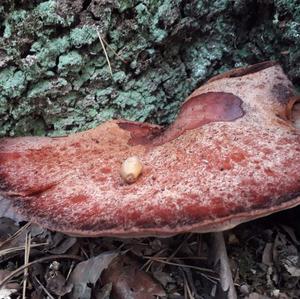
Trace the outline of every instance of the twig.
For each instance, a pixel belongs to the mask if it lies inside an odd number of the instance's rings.
[[[183,273],[184,283],[185,291],[187,294],[189,299],[195,299],[195,298],[192,293],[190,288],[189,285],[188,281],[184,272]],[[187,297],[186,295],[185,297]]]
[[[119,58],[123,63],[127,64],[127,61],[124,60],[119,53],[118,53],[108,44],[104,38],[102,38],[103,43],[118,57],[116,58]]]
[[[154,258],[158,257],[160,259],[166,260],[167,262],[173,259],[174,257],[178,252],[186,243],[190,238],[192,236],[192,232],[185,237],[185,238],[175,250],[169,257],[160,257],[158,256],[166,250],[164,249],[163,249],[159,252],[154,255],[155,256],[149,257],[144,257],[148,259],[148,261],[143,265],[141,269],[147,268],[146,269],[145,271],[148,272],[151,266],[154,261],[153,257]]]
[[[187,242],[191,237],[192,235],[192,233],[189,233],[185,238],[175,250],[166,260],[167,261],[169,261],[173,259],[179,251]]]
[[[181,271],[183,276],[185,288],[185,296],[189,298],[190,299],[195,299],[196,293],[197,295],[196,290],[192,280],[187,276],[191,275],[190,270],[191,269],[185,268],[186,269],[182,268]],[[193,290],[190,289],[192,288]]]
[[[184,257],[184,256],[180,257],[176,257],[176,260],[207,260],[207,257],[203,257],[191,256],[190,257],[188,256]],[[159,259],[164,260],[169,260],[169,257],[159,257]],[[144,256],[145,258],[149,259],[152,257],[150,256]]]
[[[163,260],[159,258],[151,257],[150,258],[144,257],[147,259],[158,262],[166,264],[175,266],[184,267],[200,271],[202,271],[216,274],[217,273],[213,270],[205,268],[195,266],[191,265],[187,265],[178,263],[169,262],[165,260]]]
[[[53,256],[49,256],[38,259],[28,263],[27,265],[24,265],[13,271],[7,276],[2,280],[0,282],[0,288],[1,288],[12,278],[21,274],[25,268],[30,267],[35,264],[57,259],[72,259],[80,261],[81,261],[85,260],[81,257],[72,255],[51,255]]]
[[[113,77],[112,69],[111,66],[109,58],[105,48],[105,46],[102,39],[101,35],[97,27],[96,26],[96,31],[100,42],[106,58],[108,65],[111,76]]]
[[[86,258],[87,259],[89,259],[89,257],[87,253],[83,247],[82,247],[80,243],[79,242],[79,247],[82,253]]]
[[[39,280],[35,275],[34,277],[35,279],[42,289],[47,295],[50,299],[55,299],[50,293]]]
[[[26,299],[26,291],[28,275],[28,268],[27,266],[29,262],[30,250],[31,238],[31,234],[29,231],[26,235],[25,244],[24,262],[24,267],[25,265],[24,272],[24,276],[23,287],[22,298],[25,299]]]
[[[67,274],[66,278],[66,282],[67,282],[73,270],[75,264],[73,260],[71,264],[71,265]]]
[[[141,270],[145,269],[145,272],[148,272],[149,271],[152,264],[154,260],[152,260],[156,257],[160,258],[159,257],[159,255],[166,251],[166,249],[162,249],[153,256],[149,257],[146,257],[144,258],[148,260],[145,263],[140,269]]]
[[[32,224],[29,222],[22,227],[15,233],[11,236],[7,238],[7,239],[0,243],[0,248],[7,243],[19,236],[22,232],[28,228],[30,228],[28,227]]]
[[[0,250],[0,257],[4,256],[8,254],[24,250],[25,249],[25,245],[20,245],[22,246],[8,248],[6,249]],[[30,247],[33,248],[39,247],[42,246],[49,245],[49,243],[41,243],[37,244],[31,244]]]

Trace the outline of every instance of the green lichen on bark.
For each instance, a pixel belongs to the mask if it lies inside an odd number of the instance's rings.
[[[300,85],[300,1],[282,0],[267,1],[241,0],[188,1],[156,0],[128,1],[101,0],[87,1],[80,0],[18,1],[5,0],[0,6],[0,135],[58,135],[90,128],[108,119],[120,118],[166,124],[173,120],[180,104],[190,92],[211,76],[235,67],[272,59],[280,61],[285,70],[296,85]],[[106,47],[113,72],[112,77],[96,32],[96,28],[107,43]]]

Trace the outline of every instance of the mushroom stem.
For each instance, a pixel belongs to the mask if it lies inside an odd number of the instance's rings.
[[[214,264],[218,271],[220,276],[220,282],[222,289],[224,292],[228,292],[228,299],[237,299],[237,294],[234,286],[231,269],[230,270],[229,260],[226,248],[224,239],[223,232],[214,232],[216,233],[212,233],[212,239],[214,250]]]

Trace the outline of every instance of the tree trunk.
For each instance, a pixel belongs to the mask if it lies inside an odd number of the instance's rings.
[[[0,6],[0,136],[29,135],[60,135],[93,127],[107,119],[119,118],[165,124],[172,121],[180,104],[188,94],[210,76],[234,67],[271,59],[280,61],[294,83],[300,85],[300,16],[295,1],[197,0],[144,0],[140,1],[88,0],[34,0],[4,0]],[[112,76],[96,31],[98,30],[104,44],[112,70]]]

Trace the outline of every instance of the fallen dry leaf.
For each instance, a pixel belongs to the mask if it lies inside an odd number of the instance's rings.
[[[102,276],[102,282],[105,284],[112,283],[112,297],[115,299],[153,299],[159,296],[166,296],[165,292],[159,283],[154,280],[149,274],[145,272],[140,270],[140,267],[137,262],[125,256],[115,259],[114,261],[107,270],[105,270]]]
[[[99,278],[103,270],[107,268],[110,264],[114,258],[115,258],[119,255],[119,251],[112,251],[110,252],[105,252],[95,257],[93,257],[85,261],[78,264],[74,269],[70,277],[69,282],[73,284],[73,289],[70,295],[70,299],[88,299],[91,297],[91,293],[92,289],[89,284],[95,285]]]

